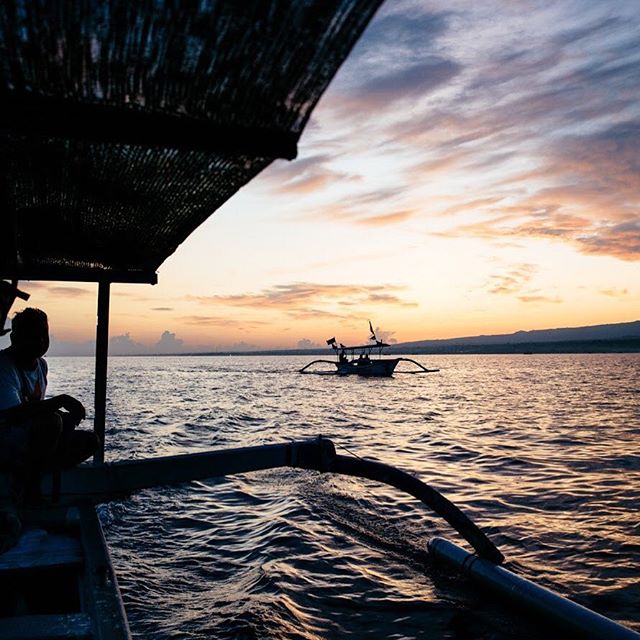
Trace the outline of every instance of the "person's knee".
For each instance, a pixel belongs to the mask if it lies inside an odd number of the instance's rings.
[[[63,427],[62,417],[57,412],[53,412],[39,417],[30,424],[29,431],[30,443],[33,448],[39,451],[50,451],[56,448],[62,433]]]
[[[55,448],[58,444],[63,433],[64,425],[61,415],[57,412],[54,412],[47,416],[43,422],[41,437],[51,448]]]
[[[40,429],[48,429],[56,432],[60,432],[63,427],[63,421],[62,417],[60,413],[56,411],[51,412],[42,414],[37,420],[34,420],[34,424],[39,426]]]
[[[101,440],[95,432],[91,431],[92,432],[86,432],[91,436],[88,440],[88,446],[90,449],[90,455],[94,455],[101,447]]]
[[[63,433],[70,433],[76,428],[77,424],[73,416],[69,413],[61,412],[57,414],[60,416],[62,428]]]
[[[95,454],[100,445],[100,438],[92,431],[77,430],[75,433],[75,447],[81,459],[80,461],[85,460]]]

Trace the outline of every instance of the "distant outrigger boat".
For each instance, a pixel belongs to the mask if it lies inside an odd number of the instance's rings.
[[[436,369],[428,369],[413,359],[400,357],[396,358],[382,358],[382,350],[390,345],[377,339],[370,321],[369,323],[373,344],[353,346],[346,346],[341,343],[337,343],[335,337],[325,341],[336,352],[336,360],[317,359],[309,363],[299,371],[301,373],[332,374],[336,373],[342,376],[354,374],[365,377],[391,377],[400,360],[414,363],[419,369],[402,373],[430,373],[440,371]],[[311,366],[319,363],[335,365],[337,371],[308,371]],[[378,359],[372,359],[371,354],[376,349],[378,353]]]

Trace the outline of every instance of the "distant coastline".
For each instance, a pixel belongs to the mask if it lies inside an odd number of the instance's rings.
[[[484,335],[445,339],[416,341],[394,344],[385,349],[385,353],[391,355],[499,354],[527,354],[632,353],[640,353],[640,321],[567,328],[519,331],[510,334]],[[118,353],[115,348],[110,355],[117,356],[141,356],[145,355],[180,356],[228,356],[232,355],[273,356],[321,356],[332,358],[334,354],[331,349],[324,345],[308,349],[293,348],[289,349],[229,350],[152,353],[147,352],[129,353]],[[86,355],[79,353],[70,355]]]
[[[394,355],[416,355],[495,354],[539,354],[640,353],[640,338],[625,339],[582,341],[529,342],[501,344],[478,344],[468,345],[462,344],[406,348],[401,345],[392,346],[384,350],[385,354]],[[199,352],[179,354],[156,354],[159,355],[220,356],[311,356],[322,355],[330,358],[334,356],[327,348],[304,349],[248,351],[244,352],[234,351]]]
[[[531,342],[496,344],[486,344],[466,345],[462,344],[415,348],[405,352],[420,354],[514,354],[518,353],[531,354],[576,353],[633,353],[640,352],[640,338],[624,339],[571,341]],[[404,350],[389,349],[390,353],[404,353]]]
[[[519,331],[509,334],[485,335],[435,340],[416,341],[394,344],[385,349],[385,353],[392,355],[494,354],[613,353],[633,353],[640,352],[640,321],[628,322],[565,328]],[[321,355],[332,357],[333,353],[326,346],[310,349],[279,349],[252,351],[222,351],[203,353],[192,353],[188,355],[305,355],[310,356]]]

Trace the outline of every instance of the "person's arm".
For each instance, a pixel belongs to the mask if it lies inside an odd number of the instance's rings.
[[[69,413],[77,424],[86,417],[86,412],[82,404],[76,399],[66,394],[62,394],[42,401],[25,403],[11,408],[0,411],[0,423],[6,423],[17,422],[62,409]]]

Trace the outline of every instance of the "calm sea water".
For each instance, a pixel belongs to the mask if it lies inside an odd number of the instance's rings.
[[[307,357],[162,357],[112,358],[109,371],[107,459],[116,460],[285,441],[324,435],[357,455],[378,459],[414,473],[443,492],[489,533],[507,557],[508,567],[640,631],[640,355],[544,355],[415,357],[441,372],[427,375],[401,375],[379,380],[297,374]],[[295,470],[275,470],[151,490],[99,508],[135,638],[479,638],[494,639],[551,637],[531,620],[507,610],[430,563],[425,551],[428,539],[437,534],[461,543],[454,531],[415,500],[388,487],[356,479]],[[89,358],[50,358],[50,393],[70,392],[91,406],[94,362]]]

